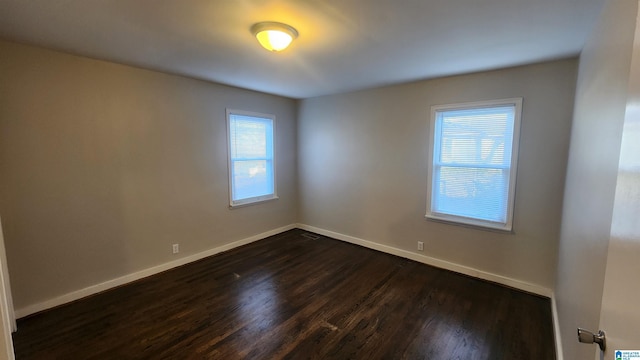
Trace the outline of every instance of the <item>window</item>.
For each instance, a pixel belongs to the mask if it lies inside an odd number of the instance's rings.
[[[274,130],[275,116],[227,109],[227,120],[229,155],[230,206],[233,207],[277,198],[275,181]]]
[[[438,106],[432,107],[431,122],[432,145],[430,149],[427,217],[435,219],[511,231],[512,224],[516,174],[516,167],[522,98],[492,101]]]

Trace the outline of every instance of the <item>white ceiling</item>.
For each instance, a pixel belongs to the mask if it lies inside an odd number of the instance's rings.
[[[183,75],[294,98],[304,98],[414,80],[492,69],[572,56],[579,53],[598,16],[604,0],[130,0],[0,0],[0,38],[47,47],[71,53]],[[248,29],[259,21],[280,21],[295,27],[301,34],[290,48],[281,53],[271,53],[261,48]]]

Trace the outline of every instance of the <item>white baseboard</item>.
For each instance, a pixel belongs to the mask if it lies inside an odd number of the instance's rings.
[[[15,311],[16,317],[20,318],[92,295],[119,286],[171,269],[180,266],[250,243],[296,228],[296,224],[292,224],[268,231],[243,239],[208,250],[143,270],[110,280],[75,291],[63,295],[40,303],[30,305]]]
[[[470,267],[431,257],[418,254],[408,251],[339,233],[303,224],[297,224],[298,228],[333,238],[379,251],[409,259],[439,268],[448,270],[473,277],[493,282],[517,289],[546,297],[551,298],[552,294],[552,290],[548,288],[535,284],[480,270]]]
[[[183,265],[253,242],[296,228],[313,232],[336,239],[416,261],[447,270],[490,281],[532,293],[551,298],[553,315],[557,342],[556,346],[560,347],[557,319],[557,312],[551,290],[542,286],[483,271],[466,266],[442,260],[358,238],[304,224],[291,224],[286,226],[275,229],[179,259],[97,284],[50,299],[43,302],[30,305],[15,311],[16,317],[20,318],[67,303],[122,285]]]
[[[556,351],[556,360],[563,360],[562,342],[561,340],[560,325],[558,315],[556,298],[555,297],[555,293],[552,293],[551,298],[551,305],[553,324],[554,335]]]

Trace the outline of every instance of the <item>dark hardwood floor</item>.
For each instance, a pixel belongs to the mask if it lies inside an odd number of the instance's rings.
[[[296,229],[63,306],[18,320],[18,332],[13,335],[17,359],[429,359],[555,359],[550,307],[550,300],[321,236],[317,240],[305,237],[306,232]]]

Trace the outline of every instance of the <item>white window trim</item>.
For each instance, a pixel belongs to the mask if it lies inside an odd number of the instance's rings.
[[[276,120],[275,115],[227,108],[226,111],[226,125],[227,129],[226,136],[227,145],[228,175],[229,203],[229,208],[231,209],[255,204],[278,199],[277,192],[276,152]],[[273,194],[233,201],[233,187],[231,149],[231,143],[230,139],[231,127],[230,115],[236,115],[247,116],[271,119],[273,129],[273,156],[272,160],[274,189]]]
[[[427,190],[426,218],[450,223],[475,226],[485,228],[506,231],[513,231],[513,219],[515,204],[515,198],[517,167],[523,98],[510,98],[504,99],[462,103],[431,106],[430,131],[430,142],[429,146]],[[513,139],[507,207],[507,219],[505,223],[501,223],[484,220],[434,212],[431,211],[431,207],[433,188],[433,164],[434,148],[437,144],[437,140],[435,130],[437,115],[438,112],[450,110],[461,110],[493,107],[513,104],[515,106]]]

